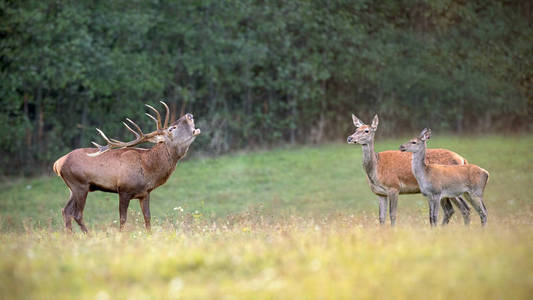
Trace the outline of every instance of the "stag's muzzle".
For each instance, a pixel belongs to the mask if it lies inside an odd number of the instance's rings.
[[[197,128],[198,129],[194,129],[193,134],[193,136],[196,136],[200,134],[201,132],[201,130]]]

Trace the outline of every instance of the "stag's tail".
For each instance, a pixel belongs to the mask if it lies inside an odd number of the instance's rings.
[[[53,165],[53,171],[59,176],[61,176],[60,171],[61,173],[61,169],[66,159],[67,155],[65,155],[63,156],[57,160],[55,162]]]

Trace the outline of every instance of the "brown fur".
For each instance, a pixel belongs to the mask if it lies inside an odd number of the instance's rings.
[[[478,166],[472,164],[461,166],[449,166],[429,163],[426,167],[428,174],[428,179],[432,182],[432,186],[437,190],[443,190],[455,184],[463,184],[467,189],[483,193],[484,190],[489,177],[489,172]]]
[[[347,142],[351,144],[356,143],[362,145],[363,151],[363,167],[372,192],[378,196],[379,200],[379,215],[380,223],[384,224],[387,208],[387,201],[390,204],[389,213],[391,221],[391,225],[395,225],[397,204],[397,199],[399,194],[406,194],[419,193],[420,189],[416,179],[411,169],[412,156],[411,153],[403,153],[399,151],[386,151],[378,153],[374,153],[374,137],[378,126],[379,120],[377,114],[374,118],[370,126],[365,124],[354,115],[352,113],[352,117],[356,130],[352,135],[347,138]],[[453,152],[445,149],[432,149],[428,151],[428,160],[433,163],[462,165],[467,163],[465,159]],[[445,217],[442,224],[447,224],[454,211],[452,203],[458,207],[463,215],[464,220],[466,225],[470,222],[469,215],[469,208],[462,198],[458,197],[453,199],[443,199],[441,204],[445,212]]]
[[[81,148],[74,150],[57,160],[54,164],[54,170],[65,182],[70,187],[69,183],[85,186],[89,186],[115,193],[128,192],[132,194],[132,198],[143,197],[148,192],[165,183],[175,168],[177,162],[182,156],[170,156],[169,152],[164,143],[160,143],[148,150],[135,148],[113,149],[93,158],[86,154],[97,152],[95,148]]]
[[[169,128],[165,128],[160,142],[155,145],[150,149],[130,148],[125,148],[106,150],[95,156],[88,156],[100,150],[92,148],[82,148],[74,150],[60,158],[53,165],[54,172],[63,179],[71,192],[69,200],[62,212],[66,228],[71,231],[71,221],[72,217],[78,223],[83,231],[88,232],[83,220],[83,212],[88,192],[99,191],[118,193],[119,197],[120,228],[122,229],[127,219],[127,209],[131,199],[139,199],[143,213],[147,230],[150,230],[150,214],[149,203],[151,191],[165,183],[175,169],[177,162],[186,155],[188,148],[200,131],[194,128],[194,121],[191,114],[187,114],[172,124]]]
[[[411,169],[412,153],[392,150],[377,153],[378,165],[377,172],[378,184],[389,188],[393,188],[398,190],[400,194],[420,193],[420,189]],[[446,149],[427,149],[427,161],[432,164],[453,165],[459,165],[467,163],[465,159],[456,153]],[[386,194],[374,192],[378,195],[386,196]]]
[[[400,146],[400,151],[407,151],[413,154],[411,164],[412,171],[420,187],[421,192],[428,198],[430,209],[430,224],[435,227],[438,216],[438,204],[443,198],[464,196],[472,205],[480,215],[481,223],[485,225],[487,218],[487,211],[483,201],[483,192],[488,181],[489,173],[485,170],[473,164],[461,165],[445,165],[432,162],[428,157],[430,152],[426,147],[426,141],[430,139],[431,133],[430,129],[425,128],[420,134],[420,136],[405,143]]]

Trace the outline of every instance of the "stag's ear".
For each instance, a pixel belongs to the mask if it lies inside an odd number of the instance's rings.
[[[424,128],[420,134],[419,138],[421,139],[419,140],[425,141],[430,139],[431,135],[431,129],[425,128]]]
[[[357,128],[365,124],[353,114],[352,115],[352,119],[355,126]]]
[[[376,114],[373,119],[371,126],[372,129],[375,130],[377,129],[379,123],[379,119],[377,114]]]

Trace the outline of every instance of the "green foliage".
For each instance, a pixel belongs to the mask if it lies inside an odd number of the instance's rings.
[[[198,141],[202,150],[209,153],[220,153],[238,149],[294,142],[304,143],[344,137],[351,125],[349,113],[354,112],[368,120],[375,112],[382,116],[382,132],[388,134],[416,130],[423,126],[452,131],[485,131],[501,129],[531,129],[527,111],[531,97],[533,32],[531,24],[533,5],[510,1],[347,1],[94,1],[2,1],[0,6],[0,135],[1,173],[10,173],[37,170],[74,147],[87,147],[96,134],[93,127],[99,127],[113,137],[129,138],[119,122],[128,116],[145,127],[153,126],[143,115],[143,103],[153,103],[163,98],[171,105],[173,117],[188,111],[195,114],[204,133]]]

